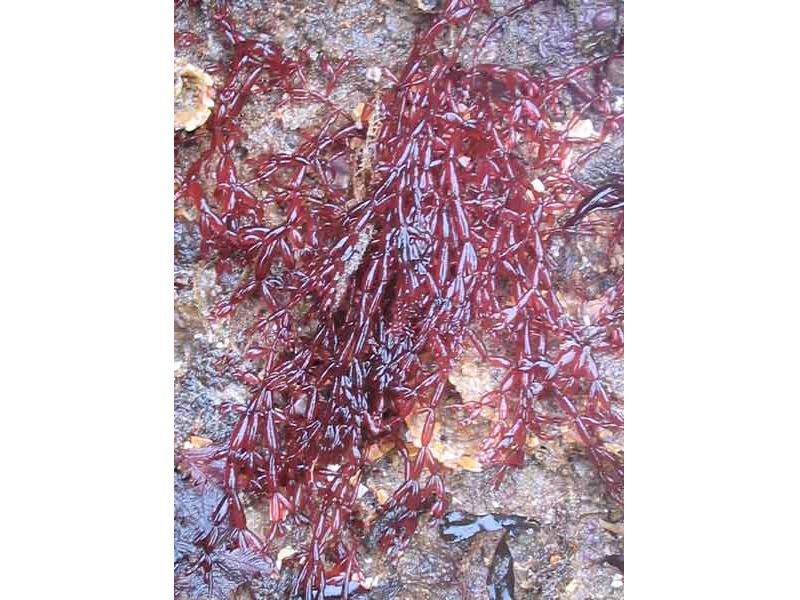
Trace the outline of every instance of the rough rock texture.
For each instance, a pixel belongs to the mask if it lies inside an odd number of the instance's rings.
[[[489,470],[453,468],[445,478],[453,510],[512,513],[532,517],[542,522],[539,530],[511,535],[507,541],[514,561],[516,598],[556,599],[622,598],[622,575],[613,557],[624,553],[621,509],[604,498],[600,482],[572,439],[555,443],[532,443],[524,468],[509,474],[496,490]],[[235,16],[247,36],[263,35],[284,46],[289,55],[301,48],[337,59],[350,52],[361,62],[343,77],[332,99],[349,113],[387,81],[380,70],[394,70],[405,58],[414,32],[429,22],[438,2],[386,0],[326,0],[271,2],[244,0],[233,3]],[[225,323],[211,323],[207,311],[217,298],[236,286],[200,256],[197,219],[192,208],[177,206],[175,213],[175,372],[174,425],[175,449],[198,443],[198,438],[223,439],[233,426],[233,417],[219,415],[220,405],[243,403],[247,391],[215,366],[226,352],[240,352],[246,316]],[[536,70],[561,72],[610,50],[621,36],[623,4],[617,1],[548,0],[504,22],[481,53],[479,59]],[[360,555],[365,573],[373,578],[373,591],[360,597],[379,599],[429,599],[486,598],[486,575],[500,535],[485,533],[460,543],[445,543],[432,522],[423,521],[408,547],[398,555],[378,551],[368,531]],[[302,128],[312,127],[318,117],[315,107],[272,111],[275,101],[269,94],[249,101],[239,120],[249,137],[242,143],[241,161],[267,147],[287,151],[297,146]],[[591,239],[564,238],[553,241],[552,252],[560,265],[559,276],[562,282],[578,280],[599,297],[610,274],[622,269],[622,256],[609,257],[606,249],[593,247]],[[176,5],[175,32],[190,32],[201,39],[197,45],[176,48],[176,56],[199,66],[220,82],[214,67],[226,57],[209,15],[208,2]],[[367,472],[359,508],[367,527],[376,528],[375,506],[402,482],[402,465],[396,454],[383,455]],[[191,539],[203,513],[198,494],[175,476],[175,560],[178,565],[191,555]],[[275,576],[258,576],[236,592],[240,598],[286,598],[293,573],[290,559]],[[584,182],[601,181],[610,173],[622,172],[622,140],[599,152],[583,169]],[[453,376],[457,388],[482,390],[491,383],[491,371],[471,358]],[[615,394],[623,395],[621,359],[598,357],[601,371]],[[446,419],[437,435],[446,446],[448,438],[467,439],[471,432]],[[184,143],[175,158],[178,172],[196,157],[199,144]],[[491,3],[497,14],[516,5],[518,0],[498,0]],[[622,95],[622,64],[610,77]],[[251,521],[265,518],[260,507],[249,508]],[[286,549],[293,545],[292,533],[281,542]],[[202,126],[190,136],[203,136]]]

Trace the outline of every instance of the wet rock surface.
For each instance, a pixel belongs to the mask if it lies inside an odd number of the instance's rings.
[[[493,470],[473,470],[458,465],[458,457],[477,454],[477,449],[461,450],[444,474],[451,509],[477,514],[504,513],[537,520],[541,527],[510,532],[505,542],[513,559],[514,598],[584,600],[622,597],[623,528],[619,508],[604,496],[601,482],[573,439],[532,443],[523,468],[510,472],[496,488]],[[376,69],[395,70],[406,56],[415,32],[429,23],[438,3],[394,0],[321,0],[272,3],[247,0],[232,3],[233,12],[246,35],[261,36],[283,45],[290,55],[301,49],[339,59],[351,52],[361,63],[345,75],[331,99],[349,113],[387,81],[375,76]],[[190,207],[175,208],[175,350],[174,443],[176,451],[193,443],[192,436],[222,441],[230,432],[236,417],[220,415],[219,406],[245,402],[248,391],[216,365],[228,353],[238,353],[247,318],[213,323],[208,310],[237,283],[220,276],[201,254],[196,216]],[[486,598],[491,565],[504,531],[486,531],[462,541],[448,542],[441,535],[437,521],[424,517],[406,549],[388,554],[380,550],[370,533],[379,524],[375,508],[403,482],[402,460],[390,451],[367,469],[363,483],[367,490],[356,505],[366,530],[359,556],[364,573],[371,577],[371,591],[350,597],[376,599],[441,599]],[[506,20],[482,50],[479,60],[561,73],[609,50],[623,31],[623,3],[611,1],[549,0]],[[302,131],[317,124],[318,111],[301,107],[270,112],[276,101],[267,94],[249,101],[240,120],[247,137],[242,143],[240,171],[247,174],[246,160],[267,146],[284,152],[298,147]],[[591,240],[566,237],[553,243],[563,285],[577,281],[598,297],[623,264],[604,248],[593,247]],[[208,2],[181,2],[176,8],[175,31],[195,34],[200,43],[176,46],[176,58],[196,64],[221,84],[214,66],[227,57],[212,23]],[[175,565],[184,565],[191,557],[191,539],[210,510],[179,474],[175,480]],[[252,574],[247,585],[231,585],[225,590],[239,598],[288,598],[294,567],[288,559],[276,574]],[[622,170],[622,146],[617,143],[596,154],[582,170],[585,183],[601,182]],[[452,378],[459,388],[482,390],[493,382],[491,370],[473,355]],[[438,435],[444,448],[448,439],[480,439],[487,421],[465,428],[455,419],[442,418]],[[623,396],[621,359],[598,357],[598,364],[615,395]],[[187,144],[175,155],[178,173],[197,157],[199,145]],[[496,15],[518,4],[518,0],[491,1]],[[263,508],[252,507],[248,516],[268,522]],[[302,543],[302,534],[281,540],[284,547]],[[475,29],[481,31],[491,18],[483,16]],[[615,80],[622,84],[621,64]],[[190,135],[203,136],[202,126]]]

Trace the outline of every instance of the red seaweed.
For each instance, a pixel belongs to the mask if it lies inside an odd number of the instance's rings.
[[[204,145],[200,157],[176,178],[176,202],[190,201],[198,212],[203,253],[241,274],[243,283],[213,310],[216,318],[228,318],[250,301],[258,306],[245,353],[223,364],[253,392],[245,406],[225,406],[239,418],[229,439],[184,454],[181,465],[194,481],[223,491],[207,527],[194,539],[199,551],[193,567],[212,580],[218,548],[238,548],[268,557],[290,522],[308,527],[310,540],[299,561],[294,593],[309,598],[339,593],[345,596],[364,579],[357,558],[360,540],[349,527],[370,444],[390,440],[405,461],[405,481],[380,509],[387,525],[380,542],[383,547],[403,547],[425,511],[438,518],[446,512],[445,470],[430,451],[437,411],[451,387],[447,377],[468,347],[504,372],[499,388],[465,407],[473,419],[488,407],[499,416],[483,446],[484,463],[496,466],[498,483],[509,468],[522,466],[528,435],[550,440],[570,428],[585,449],[612,498],[622,502],[623,460],[604,445],[603,432],[622,429],[621,401],[608,389],[596,362],[600,353],[621,354],[623,346],[623,278],[604,291],[591,321],[574,319],[565,309],[555,286],[547,239],[566,226],[581,230],[592,191],[575,178],[575,169],[605,140],[621,131],[624,116],[614,110],[605,68],[620,52],[594,60],[563,74],[537,77],[522,69],[474,62],[478,53],[467,37],[478,14],[489,10],[486,1],[448,0],[429,28],[417,36],[404,66],[356,118],[335,107],[329,97],[351,60],[320,63],[327,82],[322,92],[309,87],[307,56],[291,60],[276,44],[246,38],[236,26],[226,1],[218,2],[214,16],[231,56],[212,116],[195,138]],[[326,116],[317,130],[305,133],[298,150],[288,155],[268,151],[250,160],[242,173],[235,154],[244,134],[236,121],[251,96],[279,89],[286,103],[320,103]],[[252,531],[245,516],[243,497],[261,498],[269,506],[270,524],[265,531]],[[412,414],[424,417],[420,450],[412,456],[403,437],[404,419]],[[604,211],[613,226],[593,229],[622,246],[622,211]],[[592,139],[572,135],[579,121],[590,118],[600,126]],[[613,187],[612,199],[622,198],[621,181]]]

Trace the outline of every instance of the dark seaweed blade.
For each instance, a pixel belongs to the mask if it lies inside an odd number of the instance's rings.
[[[513,560],[507,541],[509,534],[507,530],[503,535],[498,544],[490,567],[487,579],[487,585],[488,595],[490,600],[513,600],[514,596],[514,583]]]
[[[612,185],[599,190],[583,201],[573,215],[564,224],[565,227],[572,227],[582,220],[585,216],[591,212],[599,210],[609,210],[624,207],[624,197],[619,185]]]
[[[455,542],[469,539],[478,533],[496,531],[502,529],[512,530],[536,528],[540,525],[538,521],[524,516],[504,514],[500,513],[477,515],[459,511],[453,511],[445,515],[440,526],[440,535],[446,542]]]

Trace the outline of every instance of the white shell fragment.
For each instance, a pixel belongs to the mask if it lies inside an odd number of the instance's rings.
[[[210,116],[214,103],[213,97],[215,93],[211,76],[188,62],[180,60],[175,62],[174,75],[174,130],[184,129],[189,132],[193,131],[204,124]]]

